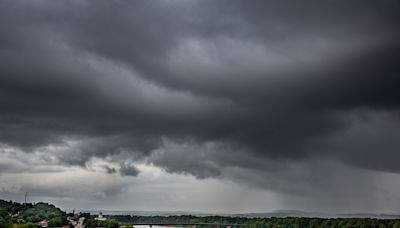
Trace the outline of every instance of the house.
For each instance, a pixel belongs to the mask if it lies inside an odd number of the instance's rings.
[[[98,216],[99,217],[95,217],[95,220],[98,221],[105,221],[106,220],[105,216],[104,218],[101,211]]]
[[[39,222],[36,224],[41,227],[48,227],[48,220],[43,220]]]

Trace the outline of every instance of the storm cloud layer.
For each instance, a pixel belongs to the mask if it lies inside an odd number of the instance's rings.
[[[0,151],[8,160],[12,151],[43,159],[42,163],[66,167],[74,166],[88,168],[92,159],[101,159],[109,163],[103,166],[103,173],[130,178],[139,175],[138,163],[153,165],[171,173],[190,175],[200,179],[210,178],[227,179],[248,186],[275,191],[283,194],[319,197],[350,197],[361,202],[371,196],[363,191],[373,188],[371,172],[399,173],[400,120],[399,116],[400,100],[400,30],[399,1],[180,1],[6,1],[0,1]],[[0,175],[19,170],[19,165],[0,163]],[[339,185],[348,186],[340,191],[334,188]]]

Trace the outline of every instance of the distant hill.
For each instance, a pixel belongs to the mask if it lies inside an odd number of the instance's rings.
[[[233,216],[238,216],[251,218],[254,217],[264,218],[277,217],[322,217],[320,218],[329,217],[334,217],[333,215],[322,213],[314,212],[310,212],[295,210],[276,210],[278,211],[269,212],[251,213],[247,213],[233,214]]]
[[[366,213],[344,213],[340,214],[330,213],[312,212],[293,210],[279,210],[277,211],[261,213],[251,213],[233,214],[233,216],[252,217],[266,218],[277,217],[282,217],[280,218],[289,217],[308,217],[313,218],[311,217],[326,218],[368,218],[391,219],[396,219],[400,218],[400,214],[388,214],[380,213],[382,214]]]
[[[382,213],[378,214],[370,213],[344,213],[340,214],[330,213],[314,212],[295,210],[280,210],[269,212],[242,213],[231,214],[229,213],[210,213],[187,211],[127,211],[97,210],[82,210],[93,214],[98,214],[101,212],[106,215],[125,215],[148,216],[168,216],[191,215],[203,217],[208,216],[232,216],[236,217],[257,218],[266,218],[277,217],[281,218],[290,217],[307,217],[311,218],[315,217],[324,218],[369,218],[392,219],[396,219],[400,218],[400,214],[388,214]]]

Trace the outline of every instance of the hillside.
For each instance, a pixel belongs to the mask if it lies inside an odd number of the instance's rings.
[[[30,203],[26,204],[26,205],[16,202],[0,200],[0,222],[10,221],[13,223],[36,223],[43,220],[49,220],[49,226],[61,226],[65,220],[66,214],[58,208],[53,205],[46,203],[42,203],[42,202],[34,204]]]

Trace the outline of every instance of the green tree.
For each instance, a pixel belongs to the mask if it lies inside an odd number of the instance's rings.
[[[51,227],[61,227],[63,224],[63,218],[61,217],[55,217],[51,219],[50,219],[48,223],[48,226]]]
[[[118,228],[119,226],[118,220],[117,222],[115,219],[110,219],[106,221],[106,227],[109,228]]]
[[[11,218],[9,218],[5,220],[4,219],[0,220],[0,228],[13,228],[13,224]]]

